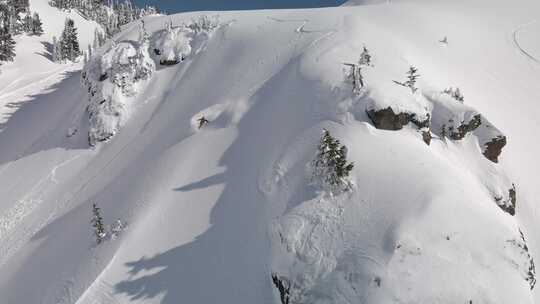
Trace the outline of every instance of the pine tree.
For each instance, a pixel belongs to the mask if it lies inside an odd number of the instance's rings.
[[[85,55],[88,57],[86,57],[88,61],[92,58],[93,54],[93,50],[91,45],[89,44],[88,43],[87,52]]]
[[[15,42],[9,32],[7,27],[2,27],[4,28],[0,28],[0,61],[13,61],[14,58],[16,54],[15,53]]]
[[[106,235],[105,227],[103,223],[103,219],[101,215],[101,210],[94,202],[93,206],[91,223],[93,228],[94,228],[94,234],[96,238],[97,244],[100,244],[104,239]]]
[[[413,94],[419,89],[416,87],[416,83],[417,79],[421,76],[418,74],[418,70],[413,66],[410,66],[409,70],[407,73],[407,81],[403,82],[393,81],[394,83],[410,88]]]
[[[53,36],[52,49],[52,61],[57,62],[61,61],[62,60],[60,54],[60,47],[59,42],[56,37],[57,36]]]
[[[143,79],[144,80],[148,79],[154,71],[155,67],[153,60],[151,60],[149,55],[148,50],[150,46],[150,37],[146,30],[145,25],[143,20],[141,24],[138,42],[139,44],[137,51],[135,63],[135,80]]]
[[[32,34],[34,35],[41,36],[43,33],[42,22],[40,18],[38,13],[35,12],[33,15],[32,20]]]
[[[350,183],[347,179],[355,164],[347,162],[347,149],[343,144],[342,146],[338,140],[331,136],[328,130],[324,129],[318,148],[317,154],[311,165],[312,175],[311,180],[313,184],[320,187],[324,190],[328,190],[333,193],[335,193],[349,189],[350,189]]]
[[[413,66],[412,65],[409,69],[408,73],[407,71],[407,76],[408,80],[404,83],[405,85],[406,86],[410,88],[413,94],[417,91],[416,84],[416,82],[420,75],[418,74],[418,70]]]
[[[349,82],[352,83],[352,90],[353,94],[357,94],[359,93],[361,88],[364,87],[364,80],[363,76],[361,72],[361,65],[359,64],[344,63],[344,65],[349,67],[350,69],[346,77]]]
[[[363,50],[363,52],[361,53],[359,61],[359,65],[370,66],[372,66],[371,59],[372,57],[369,52],[367,48],[364,45]]]
[[[29,10],[25,16],[23,20],[23,31],[26,33],[32,33],[33,23],[32,25],[33,20]]]
[[[93,43],[92,45],[93,49],[97,49],[101,46],[100,43],[100,36],[99,38],[100,33],[98,29],[96,28],[94,32],[94,36]]]
[[[458,101],[462,103],[464,102],[464,97],[459,88],[457,87],[455,88],[451,87],[446,89],[442,92],[444,93],[451,96],[453,98]]]
[[[77,30],[72,19],[67,18],[65,23],[65,27],[62,34],[60,41],[61,49],[60,51],[61,57],[64,61],[66,59],[71,61],[75,61],[80,54],[79,44],[77,36]]]

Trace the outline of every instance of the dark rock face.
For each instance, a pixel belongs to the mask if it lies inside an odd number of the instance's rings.
[[[286,278],[282,277],[278,277],[278,275],[274,273],[273,275],[272,273],[272,279],[275,286],[279,291],[280,295],[280,299],[282,304],[289,304],[290,296],[290,283]]]
[[[508,199],[504,201],[502,197],[496,197],[495,200],[500,208],[504,211],[513,216],[515,215],[516,203],[517,203],[516,194],[516,188],[514,184],[513,183],[512,188],[511,187],[508,191]]]
[[[460,140],[464,138],[466,134],[475,130],[481,125],[481,115],[477,114],[468,122],[470,123],[462,123],[454,133],[453,129],[449,134],[450,138],[454,140]]]
[[[160,63],[160,65],[166,66],[170,66],[178,64],[181,61],[175,60],[161,60]]]
[[[414,123],[416,125],[420,128],[429,127],[430,122],[429,115],[426,120],[422,121],[418,120],[415,114],[405,113],[395,113],[391,107],[380,110],[367,110],[366,112],[368,116],[372,121],[374,125],[377,129],[390,130],[399,130],[401,129],[410,122]]]
[[[494,138],[489,142],[486,143],[484,149],[483,154],[486,158],[495,163],[498,163],[498,158],[507,142],[506,140],[506,136],[499,136],[495,138]]]
[[[431,131],[428,129],[423,129],[422,132],[422,137],[424,142],[429,146],[431,142],[432,138]]]

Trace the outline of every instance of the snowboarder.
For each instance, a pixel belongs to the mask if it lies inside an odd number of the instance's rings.
[[[209,122],[204,116],[200,116],[202,117],[197,120],[199,122],[199,126],[198,128],[200,129],[205,125],[209,123]]]
[[[448,44],[448,40],[446,35],[442,40],[439,40],[439,42],[444,44]]]

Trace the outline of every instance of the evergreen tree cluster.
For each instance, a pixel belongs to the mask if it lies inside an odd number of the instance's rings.
[[[101,213],[101,209],[95,204],[94,205],[93,203],[91,224],[94,229],[94,236],[95,234],[97,244],[99,244],[103,241],[106,236],[106,232]]]
[[[119,31],[120,27],[133,21],[140,19],[145,16],[155,14],[159,12],[157,8],[152,6],[145,6],[144,8],[140,8],[135,5],[129,0],[113,0],[109,1],[99,0],[51,0],[49,5],[65,10],[76,10],[88,19],[98,22],[106,31],[107,35],[111,36]]]
[[[458,87],[449,87],[442,92],[450,96],[457,101],[461,102],[462,104],[464,101],[464,97],[461,91]]]
[[[60,37],[60,39],[56,39],[56,37],[53,37],[53,41],[52,58],[54,62],[70,60],[71,61],[75,61],[80,54],[81,56],[81,52],[78,40],[77,30],[75,24],[73,20],[67,17],[63,31]]]
[[[336,193],[350,189],[351,184],[348,180],[349,175],[355,165],[347,160],[347,150],[346,146],[340,144],[340,141],[332,136],[328,130],[324,129],[318,147],[317,154],[311,165],[312,175],[311,180],[313,184],[325,190]]]
[[[32,14],[30,10],[28,0],[8,0],[4,2],[0,2],[0,64],[4,61],[13,61],[15,54],[15,41],[12,36],[24,33],[40,36],[43,32],[42,23],[38,14],[36,13]]]
[[[101,213],[101,209],[94,203],[92,207],[92,217],[90,222],[93,228],[93,233],[95,238],[98,245],[101,244],[109,235],[109,238],[114,239],[119,236],[120,233],[127,227],[125,222],[118,219],[110,226],[105,226],[103,218]]]

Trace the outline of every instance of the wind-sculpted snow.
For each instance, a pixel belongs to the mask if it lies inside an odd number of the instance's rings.
[[[82,82],[88,92],[89,104],[87,108],[90,124],[88,139],[90,145],[94,145],[100,141],[104,141],[112,137],[127,120],[133,101],[155,69],[155,65],[148,52],[148,44],[142,41],[138,43],[130,41],[111,45],[102,55],[97,55],[91,58],[82,74]]]

